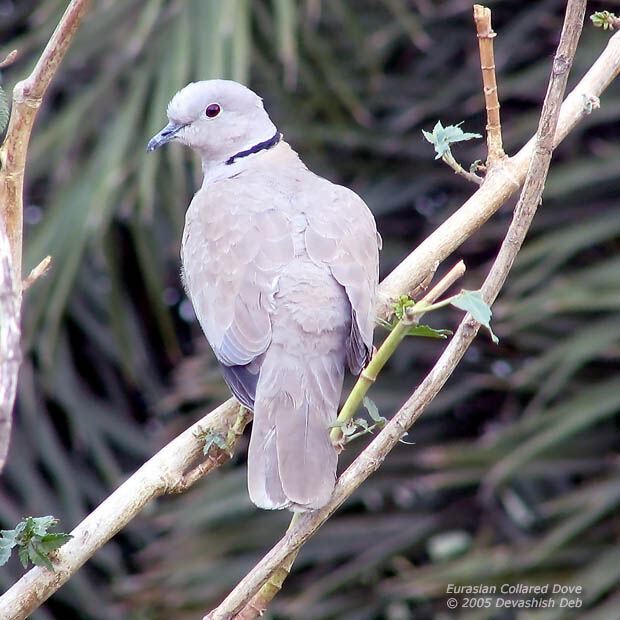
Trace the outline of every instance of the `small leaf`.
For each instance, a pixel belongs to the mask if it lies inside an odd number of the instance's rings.
[[[456,307],[470,313],[475,320],[487,328],[494,343],[497,344],[499,340],[492,331],[490,324],[492,313],[491,309],[482,297],[480,290],[471,291],[469,290],[462,290],[459,294],[454,297],[450,303]]]
[[[415,305],[415,302],[406,295],[401,295],[398,299],[393,305],[395,316],[400,320],[404,319],[405,313],[407,308]]]
[[[482,160],[477,159],[470,165],[469,172],[473,174],[477,173],[480,166],[484,165],[483,164]]]
[[[368,422],[363,418],[357,418],[353,420],[356,426],[357,427],[362,429],[366,432],[372,432],[372,430]]]
[[[591,21],[595,27],[601,27],[605,30],[613,30],[614,26],[618,26],[619,18],[615,14],[608,11],[599,11],[601,12],[596,12],[590,16]]]
[[[2,539],[13,542],[16,540],[17,535],[17,531],[15,530],[0,530],[0,537],[1,535],[0,541],[0,543]]]
[[[450,152],[450,146],[452,143],[464,141],[483,137],[476,133],[464,132],[460,127],[462,122],[456,125],[451,125],[443,127],[441,121],[437,121],[432,133],[422,130],[425,139],[433,145],[437,154],[435,159],[439,159]]]
[[[222,450],[228,450],[227,438],[225,434],[220,432],[208,432],[204,437],[205,443],[203,449],[203,453],[205,456],[209,454],[210,449],[214,446]]]
[[[44,554],[59,548],[74,537],[70,534],[60,533],[50,533],[41,537],[36,547]]]
[[[343,426],[341,427],[341,431],[344,437],[349,437],[355,433],[357,429],[357,428],[356,424],[354,420],[350,420],[346,422],[345,422]]]
[[[382,427],[387,423],[387,419],[380,415],[377,405],[368,397],[363,397],[363,404],[371,418],[377,426]]]
[[[28,566],[28,562],[29,558],[28,550],[27,546],[20,546],[18,549],[18,556],[23,567],[25,570]]]
[[[33,535],[41,536],[45,535],[50,527],[57,525],[58,521],[57,519],[50,515],[51,516],[40,517],[36,518],[30,517],[27,518],[27,529],[31,531]]]
[[[49,559],[38,547],[36,540],[32,539],[26,548],[27,549],[28,557],[33,564],[46,567],[50,570],[54,571],[53,565]]]
[[[4,565],[9,560],[11,553],[12,549],[16,544],[15,542],[6,538],[0,538],[0,566]]]
[[[411,327],[407,333],[408,336],[413,336],[433,338],[439,338],[444,339],[453,334],[454,333],[450,330],[445,329],[437,330],[427,325],[416,325],[418,326]]]

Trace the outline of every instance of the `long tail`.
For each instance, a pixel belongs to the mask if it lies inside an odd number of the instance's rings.
[[[337,453],[329,437],[331,423],[335,421],[343,384],[344,362],[342,351],[335,351],[325,356],[304,356],[302,351],[286,352],[281,347],[272,345],[263,362],[256,391],[253,426],[248,457],[248,483],[250,498],[257,506],[267,509],[287,508],[300,511],[319,508],[326,504],[332,493],[336,479]]]

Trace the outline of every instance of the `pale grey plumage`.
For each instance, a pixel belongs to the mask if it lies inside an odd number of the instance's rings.
[[[149,143],[149,151],[172,139],[185,143],[201,155],[205,180],[187,210],[181,255],[186,286],[201,325],[223,369],[225,379],[238,400],[255,411],[248,460],[249,497],[260,507],[300,510],[319,508],[329,500],[335,482],[337,454],[329,438],[329,426],[335,419],[342,388],[345,361],[355,375],[366,365],[371,351],[377,281],[379,239],[372,214],[356,193],[310,173],[289,145],[280,139],[257,94],[238,84],[220,79],[191,84],[174,97],[168,109],[169,125]],[[209,104],[217,104],[221,111],[211,119],[204,113]],[[261,151],[245,155],[258,145]]]

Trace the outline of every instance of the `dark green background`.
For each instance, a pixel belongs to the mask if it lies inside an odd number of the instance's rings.
[[[463,121],[465,130],[484,133],[485,120],[477,46],[469,2],[418,0],[95,1],[56,78],[37,121],[27,167],[25,268],[29,269],[50,252],[53,270],[25,296],[24,349],[12,448],[0,491],[0,527],[12,527],[24,515],[55,514],[67,532],[157,449],[228,395],[213,357],[187,305],[179,278],[179,248],[185,208],[200,180],[197,158],[177,145],[146,155],[146,141],[165,124],[165,106],[175,91],[191,80],[219,77],[239,78],[261,94],[275,123],[311,169],[360,193],[374,212],[384,240],[383,275],[473,193],[473,188],[436,160],[420,129]],[[614,83],[602,97],[602,108],[583,121],[556,152],[540,212],[494,313],[498,347],[482,332],[444,390],[408,435],[415,445],[399,445],[380,469],[304,548],[272,611],[279,618],[514,618],[510,611],[447,611],[446,584],[558,583],[583,585],[583,606],[571,616],[566,609],[535,618],[612,618],[620,606],[618,411],[620,407],[620,181],[620,88]],[[218,602],[282,534],[289,515],[258,511],[248,501],[245,480],[245,438],[234,460],[186,494],[156,501],[105,547],[35,615],[38,619],[194,619]],[[534,132],[562,22],[563,1],[492,2],[497,69],[506,151],[515,153]],[[62,0],[0,2],[1,55],[16,47],[20,57],[1,77],[7,91],[29,71],[67,3]],[[430,368],[445,344],[412,338],[400,347],[371,393],[382,414],[391,416]],[[513,199],[444,266],[464,257],[468,267],[463,287],[478,289],[510,220]],[[588,69],[611,36],[586,23],[568,88]],[[482,140],[456,146],[453,153],[466,166],[486,154]],[[428,318],[434,327],[455,328],[462,314],[453,308]],[[1,590],[23,573],[16,561],[0,570]],[[368,441],[359,439],[342,458],[343,467]],[[589,10],[620,8],[616,1],[589,3]]]

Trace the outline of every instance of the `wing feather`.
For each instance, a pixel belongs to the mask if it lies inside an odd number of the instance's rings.
[[[377,233],[374,217],[362,199],[349,189],[329,183],[329,189],[322,188],[328,195],[323,208],[310,211],[308,215],[308,227],[305,234],[306,247],[311,259],[328,264],[334,278],[344,287],[351,305],[351,329],[347,344],[347,362],[353,374],[359,374],[371,356],[375,314],[375,306],[378,276],[380,238]]]
[[[271,208],[249,192],[242,195],[221,190],[197,193],[187,213],[182,252],[186,285],[200,323],[220,363],[233,369],[224,375],[234,393],[246,404],[253,399],[255,388],[255,376],[234,368],[243,368],[265,352],[271,341],[271,313],[278,284],[278,276],[284,266],[294,258],[292,235],[290,222],[286,215]]]

